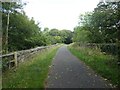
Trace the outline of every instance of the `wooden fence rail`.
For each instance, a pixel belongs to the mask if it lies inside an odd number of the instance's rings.
[[[22,61],[27,60],[27,58],[32,56],[37,53],[45,49],[50,48],[56,45],[52,45],[50,46],[44,46],[31,49],[27,50],[17,51],[13,53],[2,55],[1,54],[0,58],[2,58],[2,70],[4,71],[8,69],[11,69],[13,67],[17,67],[19,63],[24,62]]]

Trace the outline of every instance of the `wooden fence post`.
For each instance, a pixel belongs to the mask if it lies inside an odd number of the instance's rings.
[[[11,68],[11,64],[9,60],[8,65],[9,70]]]
[[[14,55],[15,65],[17,68],[17,52],[14,52]]]

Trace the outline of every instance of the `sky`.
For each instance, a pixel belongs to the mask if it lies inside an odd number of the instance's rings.
[[[65,29],[69,30],[73,30],[74,27],[78,25],[79,15],[88,11],[93,11],[94,9],[97,5],[99,1],[100,0],[21,0],[24,2],[28,2],[26,6],[24,8],[24,12],[25,10],[26,14],[29,18],[33,17],[35,21],[40,23],[40,28],[41,26],[43,30],[45,28],[43,27],[48,27],[49,29],[56,28],[60,30]]]

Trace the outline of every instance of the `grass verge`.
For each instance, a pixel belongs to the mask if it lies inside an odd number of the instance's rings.
[[[96,49],[92,49],[78,46],[73,44],[74,45],[71,45],[68,47],[69,49],[72,53],[73,54],[78,57],[78,58],[86,63],[86,65],[90,66],[92,69],[103,77],[110,81],[115,87],[119,87],[120,86],[120,82],[119,78],[120,74],[119,69],[120,69],[117,64],[117,57],[116,57],[109,55],[108,55],[104,53],[100,52],[100,50]]]
[[[48,71],[49,71],[49,67],[51,64],[52,60],[55,55],[57,50],[60,46],[56,46],[56,47],[48,49],[49,50],[45,50],[34,56],[34,58],[30,60],[20,64],[15,70],[11,70],[7,71],[4,73],[3,72],[2,79],[2,88],[44,88],[44,82],[47,77]]]

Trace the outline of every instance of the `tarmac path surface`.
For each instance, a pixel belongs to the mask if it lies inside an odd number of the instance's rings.
[[[57,52],[57,53],[53,61],[52,60],[52,65],[50,66],[50,70],[48,76],[48,78],[46,80],[46,88],[111,88],[110,84],[101,77],[98,75],[91,69],[87,66],[81,61],[73,55],[70,52],[67,48],[67,46],[62,46]]]

